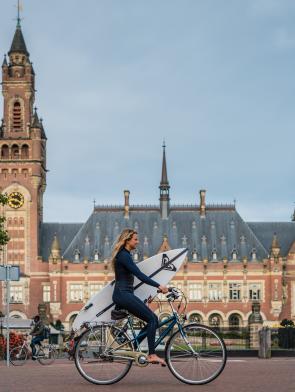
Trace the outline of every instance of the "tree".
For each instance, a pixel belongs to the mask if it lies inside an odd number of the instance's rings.
[[[64,330],[64,326],[61,321],[62,320],[57,319],[55,323],[51,323],[52,326],[57,330],[62,331]]]
[[[283,319],[280,324],[282,327],[294,327],[294,322],[291,320],[287,319]]]
[[[0,252],[3,248],[8,242],[10,238],[9,237],[7,230],[5,230],[4,224],[6,220],[7,219],[3,216],[0,216]],[[8,203],[8,198],[7,194],[1,194],[0,192],[0,205],[4,206],[5,205]]]

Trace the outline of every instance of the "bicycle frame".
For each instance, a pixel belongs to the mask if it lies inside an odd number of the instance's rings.
[[[173,329],[176,324],[177,324],[181,334],[185,339],[182,328],[182,324],[180,321],[179,316],[175,309],[173,307],[171,303],[171,302],[168,303],[170,304],[172,311],[172,315],[167,319],[160,322],[157,329],[159,329],[164,326],[168,324],[168,325],[165,329],[156,340],[155,343],[155,347],[157,347]],[[134,337],[129,340],[133,343],[132,344],[136,343],[137,348],[136,351],[141,351],[140,348],[139,337],[142,342],[146,337],[148,333],[145,331],[141,332],[141,330],[137,336],[133,325],[133,316],[129,315],[127,321],[123,327],[122,328],[123,330],[127,326],[129,327],[131,331],[133,336]]]

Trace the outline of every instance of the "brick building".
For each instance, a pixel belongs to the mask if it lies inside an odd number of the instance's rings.
[[[4,100],[3,120],[0,130],[0,190],[9,194],[9,204],[0,211],[7,217],[7,227],[11,240],[1,256],[1,263],[18,264],[21,269],[21,281],[13,283],[11,290],[11,316],[29,318],[36,314],[40,304],[51,320],[60,319],[68,327],[86,300],[114,277],[108,261],[112,244],[121,230],[126,227],[133,227],[139,232],[140,244],[134,256],[135,261],[172,248],[188,247],[188,258],[172,283],[184,291],[189,298],[188,317],[215,325],[247,325],[253,301],[260,301],[262,316],[266,324],[276,324],[284,318],[295,319],[295,212],[291,222],[245,222],[237,211],[235,205],[206,205],[206,192],[201,190],[198,202],[194,205],[174,205],[170,203],[170,189],[167,173],[165,145],[163,151],[159,205],[129,205],[130,191],[124,191],[124,204],[117,206],[95,206],[91,215],[85,223],[43,223],[43,197],[46,187],[46,136],[42,122],[34,108],[35,94],[35,74],[18,20],[11,47],[2,64],[2,89]],[[1,310],[5,307],[5,286],[0,286]]]

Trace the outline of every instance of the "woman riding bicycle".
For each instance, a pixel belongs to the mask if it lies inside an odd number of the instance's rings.
[[[113,249],[111,260],[115,274],[115,285],[112,299],[115,304],[121,308],[125,309],[138,318],[141,319],[147,323],[143,330],[147,332],[147,337],[149,350],[148,361],[150,363],[156,363],[166,366],[165,361],[157,356],[155,353],[155,335],[158,324],[158,319],[154,312],[149,309],[147,305],[134,295],[134,290],[133,286],[134,282],[134,276],[146,284],[159,288],[157,289],[164,294],[168,292],[168,288],[159,284],[140,271],[134,262],[130,253],[131,251],[136,249],[136,247],[139,242],[137,232],[131,229],[124,229],[117,239]]]

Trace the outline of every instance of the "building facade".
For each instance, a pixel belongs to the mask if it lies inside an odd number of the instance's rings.
[[[132,227],[139,232],[140,244],[133,257],[137,262],[159,252],[175,248],[188,248],[188,258],[171,283],[182,289],[189,299],[188,310],[189,318],[213,325],[247,325],[253,301],[260,301],[261,313],[265,323],[271,325],[277,324],[284,318],[295,320],[295,212],[291,222],[244,222],[234,205],[207,205],[205,189],[200,191],[198,201],[193,205],[173,205],[170,201],[170,188],[168,180],[165,145],[163,150],[159,205],[130,205],[130,192],[125,190],[122,206],[95,206],[91,215],[85,223],[43,223],[43,197],[46,187],[46,135],[42,122],[34,108],[35,96],[35,74],[18,19],[11,47],[2,64],[3,119],[0,131],[0,181],[1,191],[9,194],[9,204],[0,211],[6,218],[7,229],[11,239],[1,255],[1,263],[18,264],[21,270],[21,281],[12,283],[11,294],[11,317],[30,318],[42,309],[51,321],[59,319],[69,328],[75,316],[87,300],[114,277],[108,260],[113,242],[123,228]],[[0,310],[5,310],[5,283],[0,286],[1,303]],[[167,310],[164,306],[159,317],[163,316]]]

